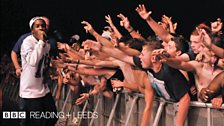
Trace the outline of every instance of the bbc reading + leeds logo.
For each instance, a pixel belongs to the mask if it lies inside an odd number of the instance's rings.
[[[8,112],[10,111],[4,111],[3,114],[3,119],[25,119],[26,117],[26,112],[20,111],[21,112],[12,111]]]

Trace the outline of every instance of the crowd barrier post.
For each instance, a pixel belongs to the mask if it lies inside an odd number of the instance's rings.
[[[158,126],[159,121],[162,113],[165,105],[166,103],[166,101],[162,99],[160,99],[159,102],[159,106],[157,110],[157,111],[153,124],[153,126]]]
[[[115,101],[110,114],[107,124],[107,126],[111,126],[111,123],[114,116],[115,110],[117,106],[118,101],[120,97],[120,94],[116,94],[116,96]]]
[[[131,104],[130,110],[129,111],[125,122],[125,126],[128,126],[131,115],[133,111],[134,106],[136,103],[138,98],[137,94],[135,97],[134,95],[134,98]]]

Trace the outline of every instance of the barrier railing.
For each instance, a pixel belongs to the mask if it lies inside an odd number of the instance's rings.
[[[106,126],[104,125],[111,126],[117,125],[124,126],[135,126],[140,125],[142,113],[144,108],[144,96],[143,94],[124,92],[116,95],[114,99],[108,99],[104,97],[100,94],[100,95],[94,97],[93,100],[86,101],[83,107],[72,104],[71,90],[64,85],[62,92],[63,91],[61,98],[58,102],[63,105],[61,107],[59,104],[58,108],[61,112],[65,112],[65,111],[69,112],[76,111],[75,114],[79,111],[83,112],[88,111],[98,113],[98,119],[93,118],[85,119],[77,117],[77,115],[74,115],[65,119],[61,121],[59,118],[57,125],[64,126],[75,125],[80,126],[84,125],[93,126]],[[184,126],[205,126],[203,125],[212,126],[217,126],[215,125],[222,126],[224,123],[224,103],[220,109],[216,109],[212,107],[211,103],[205,103],[194,101],[190,102],[190,107],[187,120]],[[168,101],[163,100],[165,99],[159,98],[154,98],[154,105],[152,114],[151,119],[150,126],[167,126],[175,124],[175,114],[179,103],[175,103]],[[1,80],[3,96],[8,96],[15,104],[18,103],[18,94],[19,84],[18,80],[13,82],[14,83],[9,83],[5,84],[3,79]],[[55,94],[57,87],[55,82],[52,89],[53,95]],[[168,117],[167,114],[173,115]],[[89,107],[90,104],[93,107]],[[171,118],[170,120],[167,118]],[[172,108],[172,110],[169,109]]]

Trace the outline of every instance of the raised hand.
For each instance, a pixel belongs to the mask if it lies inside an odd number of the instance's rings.
[[[213,22],[211,22],[211,26],[212,32],[218,32],[222,29],[223,25],[223,24],[220,18],[218,18],[217,21]]]
[[[120,24],[122,26],[126,29],[128,30],[128,29],[132,28],[129,21],[127,17],[126,17],[122,14],[121,13],[118,15],[116,16],[121,19]]]
[[[111,15],[109,15],[105,16],[106,21],[105,19],[105,21],[111,26],[115,26],[114,25],[110,16]]]
[[[105,15],[106,21],[110,26],[106,26],[105,29],[106,27],[111,34],[112,40],[112,41],[117,40],[115,39],[120,38],[123,36],[121,34],[113,23],[111,18],[110,15],[107,15],[106,17]]]
[[[148,13],[143,3],[142,5],[139,5],[136,9],[136,10],[141,17],[142,19],[147,20],[149,19],[152,12],[150,10]]]
[[[207,33],[203,28],[201,31],[202,32],[203,40],[202,41],[204,45],[208,48],[210,48],[212,44],[212,43],[211,39]]]
[[[162,22],[168,24],[172,24],[172,20],[171,22],[172,17],[169,17],[165,15],[163,15],[162,18]]]
[[[89,98],[89,94],[87,93],[83,93],[79,95],[82,96],[76,100],[75,104],[78,105],[82,104],[83,103]]]
[[[86,33],[89,33],[87,32],[92,33],[94,30],[92,26],[89,22],[85,21],[83,21],[80,23],[85,25],[84,28],[86,31]]]
[[[169,26],[169,31],[173,33],[175,33],[175,31],[177,27],[177,23],[174,23],[173,25],[172,18],[173,17],[169,17],[165,15],[163,15],[162,18],[162,22]]]

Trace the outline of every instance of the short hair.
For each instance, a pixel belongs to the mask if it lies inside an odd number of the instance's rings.
[[[132,48],[138,50],[140,53],[142,51],[142,47],[145,41],[140,39],[134,38],[129,40],[128,39],[127,43],[131,49]]]
[[[146,47],[147,47],[148,51],[152,51],[151,52],[154,50],[163,48],[162,47],[162,45],[160,41],[154,36],[150,37],[149,38],[148,36],[147,41],[144,42],[143,46]]]
[[[189,46],[187,40],[186,42],[186,38],[185,40],[184,37],[180,35],[181,36],[176,36],[170,39],[175,42],[175,46],[177,50],[178,51],[182,51],[180,52],[185,53],[189,50]]]

